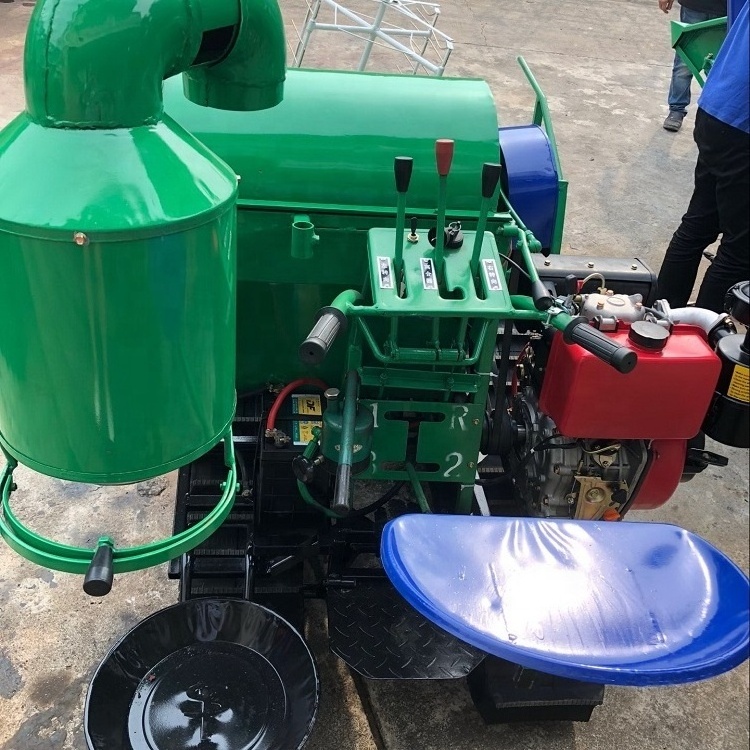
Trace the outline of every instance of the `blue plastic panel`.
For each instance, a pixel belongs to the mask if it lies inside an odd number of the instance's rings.
[[[554,675],[587,681],[623,685],[668,685],[694,681],[723,673],[748,659],[750,583],[736,564],[701,538],[675,526],[663,524],[430,515],[407,515],[390,522],[384,529],[381,552],[384,568],[395,587],[423,615],[455,636],[498,657]]]
[[[550,248],[557,210],[558,194],[558,175],[549,141],[544,130],[538,125],[499,127],[499,144],[505,171],[507,196],[512,206],[526,226],[541,243],[543,248]]]

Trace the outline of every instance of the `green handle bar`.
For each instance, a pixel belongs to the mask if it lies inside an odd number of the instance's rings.
[[[223,493],[215,508],[201,521],[177,534],[151,543],[127,548],[113,548],[113,565],[114,573],[130,572],[162,564],[180,556],[197,546],[217,530],[230,513],[238,490],[235,458],[231,430],[223,434],[225,463],[228,469],[227,479],[222,485]],[[18,464],[14,459],[7,457],[7,463],[0,476],[0,493],[1,497],[0,534],[15,552],[38,565],[67,573],[86,574],[97,549],[82,548],[61,544],[33,532],[20,522],[10,507],[10,496],[16,487],[13,481],[13,472]]]

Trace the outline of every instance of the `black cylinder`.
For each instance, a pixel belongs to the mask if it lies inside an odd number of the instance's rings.
[[[750,379],[750,355],[744,345],[744,337],[741,333],[720,338],[715,351],[721,359],[722,368],[712,402],[702,428],[706,435],[723,444],[741,448],[750,448],[750,405],[749,401]]]
[[[109,544],[103,543],[97,547],[88,570],[85,576],[83,586],[84,592],[90,596],[99,597],[107,595],[112,590],[114,572],[113,553],[113,548]]]

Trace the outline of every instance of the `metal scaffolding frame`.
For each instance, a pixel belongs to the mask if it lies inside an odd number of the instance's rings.
[[[372,15],[356,12],[332,0],[308,0],[306,17],[300,32],[294,24],[298,42],[293,52],[292,67],[301,67],[313,31],[339,31],[350,35],[364,42],[364,48],[356,69],[360,71],[365,70],[374,46],[382,47],[399,53],[408,60],[411,74],[423,73],[442,76],[453,48],[453,39],[436,28],[440,13],[439,4],[417,0],[368,0],[376,6]],[[329,21],[320,20],[321,10],[333,16]]]

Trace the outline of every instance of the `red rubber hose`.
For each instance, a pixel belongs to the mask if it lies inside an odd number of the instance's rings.
[[[286,398],[294,391],[298,388],[304,385],[313,385],[325,391],[328,387],[322,380],[313,378],[300,378],[289,383],[278,393],[269,412],[266,429],[270,431],[275,429],[275,422],[279,411]]]

